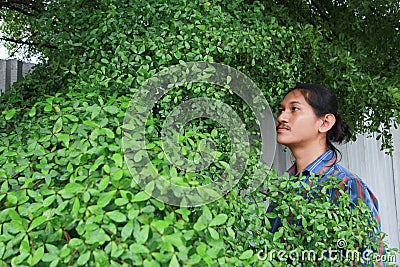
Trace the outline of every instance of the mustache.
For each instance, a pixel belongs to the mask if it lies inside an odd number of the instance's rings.
[[[276,127],[276,130],[278,130],[278,128],[284,128],[290,130],[290,128],[287,124],[283,123],[279,123]]]

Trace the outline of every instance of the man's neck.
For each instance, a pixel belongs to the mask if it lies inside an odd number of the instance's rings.
[[[299,148],[295,149],[291,148],[292,154],[294,155],[296,163],[296,169],[297,171],[296,175],[298,174],[302,171],[310,164],[314,161],[320,156],[327,151],[327,147],[316,147],[318,148],[308,149],[303,149]]]

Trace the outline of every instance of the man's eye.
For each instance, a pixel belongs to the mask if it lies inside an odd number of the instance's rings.
[[[300,109],[297,107],[292,107],[292,111],[296,111]]]
[[[282,109],[278,109],[278,111],[273,114],[275,119],[276,121],[277,119],[284,110]]]

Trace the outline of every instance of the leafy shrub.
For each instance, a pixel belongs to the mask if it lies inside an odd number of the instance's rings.
[[[308,192],[322,192],[310,201],[298,194],[301,183],[288,176],[277,177],[274,172],[269,173],[262,192],[258,191],[249,194],[241,184],[218,201],[199,208],[182,208],[166,205],[150,197],[139,188],[127,170],[119,147],[122,121],[124,109],[128,102],[126,97],[112,97],[106,102],[96,94],[81,94],[70,92],[63,96],[57,95],[36,103],[34,108],[24,114],[14,133],[2,138],[0,184],[1,211],[0,216],[1,230],[0,253],[3,264],[51,266],[61,265],[126,266],[175,266],[184,265],[269,266],[288,265],[279,259],[259,259],[260,251],[314,249],[316,253],[337,248],[336,240],[345,239],[349,249],[359,248],[373,241],[367,234],[375,229],[368,207],[361,205],[351,211],[348,196],[344,192],[336,205],[326,200],[326,190],[338,185],[333,182],[320,191],[310,188]],[[282,217],[284,227],[274,234],[269,232],[269,218],[276,216]],[[275,213],[266,213],[267,201],[274,201]],[[300,226],[292,222],[291,214],[303,221]],[[311,262],[306,266],[323,265],[323,262]],[[5,119],[12,120],[12,116],[5,113]]]
[[[123,121],[129,102],[145,80],[164,68],[183,61],[200,61],[225,63],[241,71],[257,83],[267,100],[274,106],[287,89],[302,79],[310,71],[305,53],[310,47],[329,58],[324,52],[325,46],[319,46],[320,31],[309,26],[296,28],[282,25],[259,3],[221,1],[214,3],[199,1],[177,3],[142,1],[133,4],[111,1],[68,1],[54,1],[31,28],[41,29],[44,41],[52,41],[58,49],[42,49],[47,58],[19,87],[1,97],[0,166],[0,262],[6,266],[177,266],[181,265],[198,266],[272,266],[289,264],[278,259],[260,260],[257,253],[266,246],[268,250],[313,248],[319,251],[336,247],[337,238],[346,238],[350,249],[369,243],[367,234],[375,229],[363,205],[351,212],[346,198],[337,206],[316,199],[310,202],[298,197],[299,183],[285,176],[279,178],[274,172],[266,173],[265,190],[248,192],[252,171],[260,155],[259,131],[250,107],[227,89],[201,84],[189,84],[170,91],[156,105],[146,127],[147,148],[157,169],[167,178],[183,177],[194,185],[207,183],[219,175],[227,160],[230,143],[222,126],[212,120],[202,119],[189,123],[179,142],[181,149],[190,152],[200,146],[203,138],[211,138],[221,153],[211,167],[196,174],[185,173],[173,167],[162,151],[160,132],[164,119],[176,104],[199,96],[219,99],[231,107],[243,120],[249,133],[254,136],[247,168],[239,184],[218,201],[196,208],[170,206],[148,196],[136,183],[125,164],[121,146]],[[269,232],[269,217],[279,215],[286,223],[291,213],[296,215],[307,228],[288,223],[275,234]],[[271,214],[266,212],[267,200],[275,202],[276,212]],[[336,64],[345,68],[352,58],[344,58]],[[197,154],[187,153],[189,159]],[[307,211],[313,207],[315,213]]]

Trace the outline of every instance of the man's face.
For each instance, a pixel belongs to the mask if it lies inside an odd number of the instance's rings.
[[[306,101],[300,90],[294,90],[288,93],[280,104],[278,117],[276,122],[277,128],[277,142],[287,146],[290,148],[299,147],[305,147],[312,144],[318,139],[319,127],[322,122],[316,115],[313,109]]]

